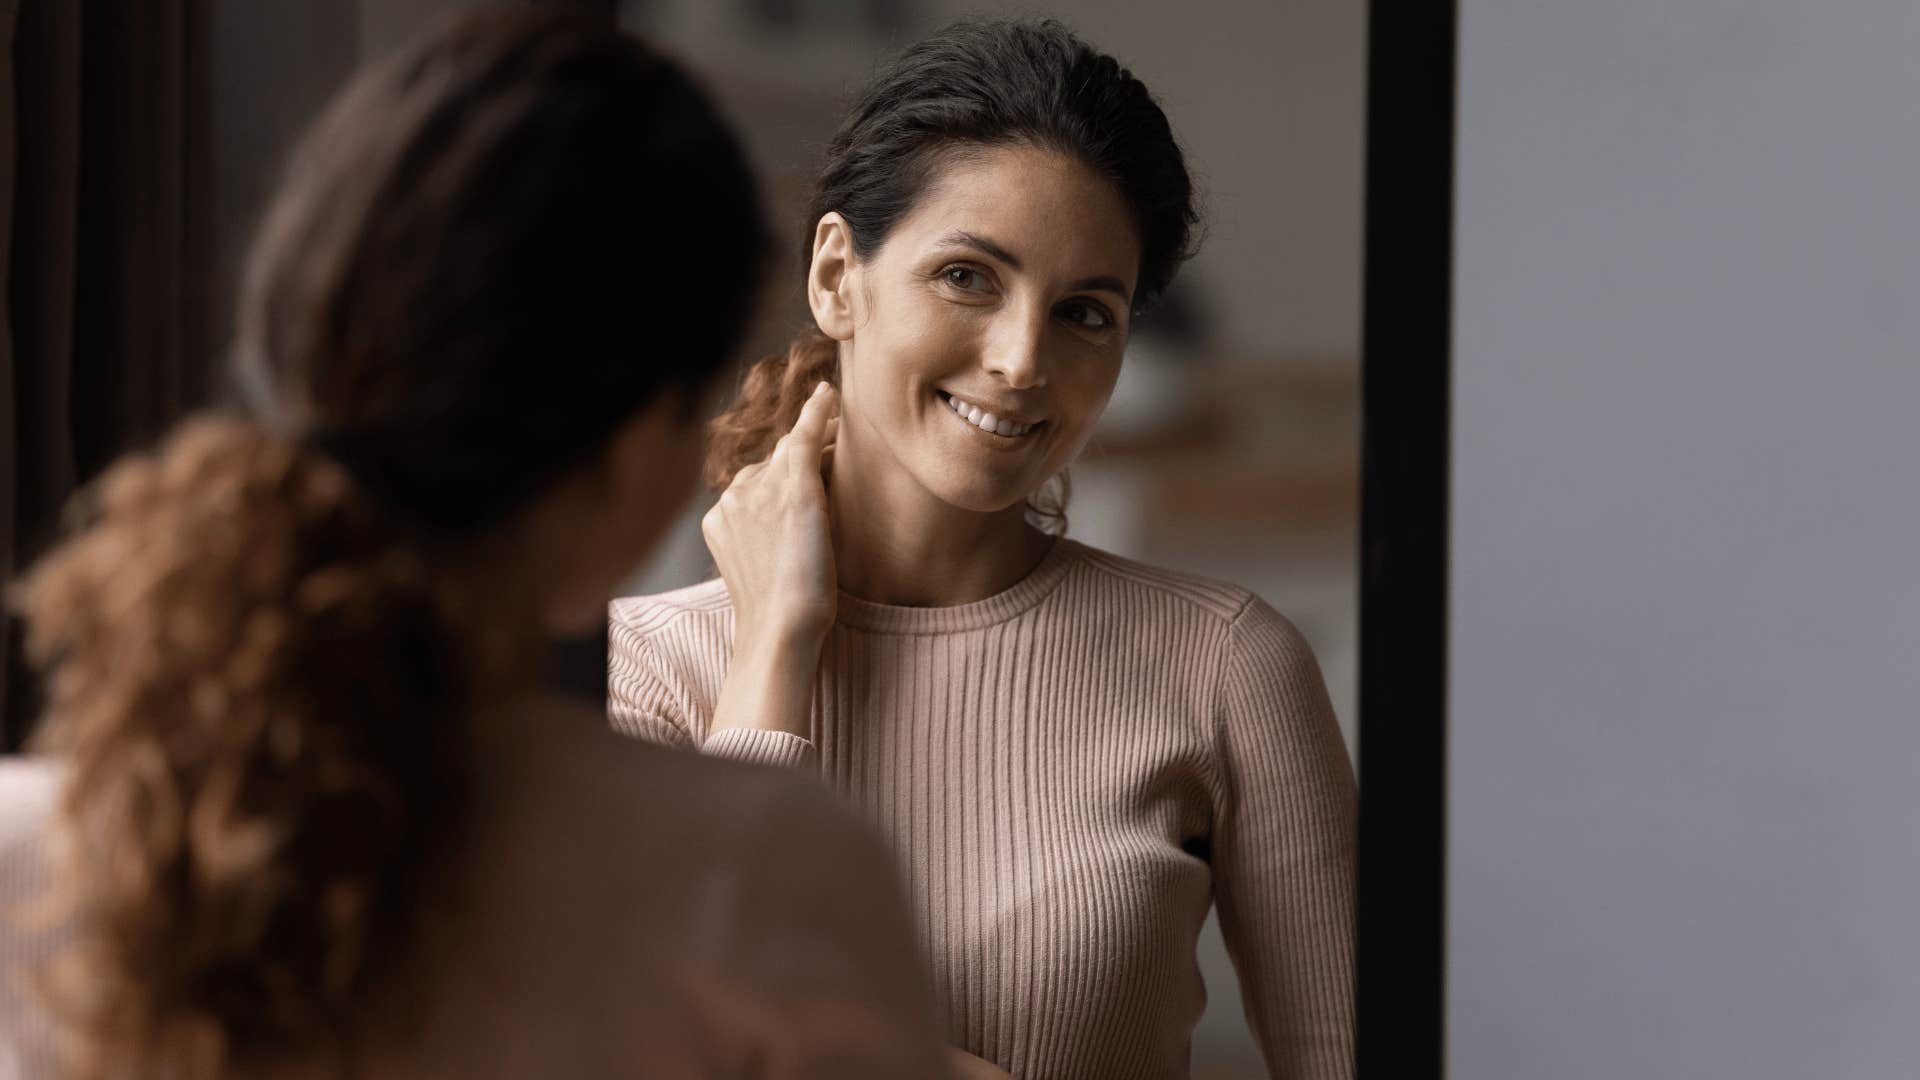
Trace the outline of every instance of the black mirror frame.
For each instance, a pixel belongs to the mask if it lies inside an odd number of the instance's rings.
[[[1453,160],[1457,0],[1371,0],[1367,116],[1360,620],[1360,842],[1357,926],[1357,1075],[1364,1080],[1406,1080],[1444,1075],[1446,677]]]

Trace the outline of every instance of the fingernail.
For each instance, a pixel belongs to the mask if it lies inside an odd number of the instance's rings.
[[[823,392],[829,387],[829,383],[825,381],[822,381],[817,384],[813,394],[816,396]]]

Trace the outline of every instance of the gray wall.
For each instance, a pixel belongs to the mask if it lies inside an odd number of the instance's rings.
[[[1912,1077],[1920,1064],[1920,578],[1914,565],[1920,515],[1920,131],[1920,7],[1911,0],[1462,0],[1457,208],[1448,949],[1450,1075],[1465,1079]]]

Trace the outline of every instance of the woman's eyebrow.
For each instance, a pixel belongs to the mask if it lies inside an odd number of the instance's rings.
[[[942,237],[938,243],[945,245],[955,245],[971,248],[1005,263],[1012,269],[1019,270],[1023,268],[1021,261],[1002,246],[987,238],[962,230],[955,230]]]
[[[1130,303],[1131,297],[1125,283],[1118,278],[1108,275],[1102,275],[1076,281],[1069,286],[1072,291],[1107,291],[1120,298],[1123,303]]]
[[[941,237],[939,244],[967,247],[1004,263],[1014,271],[1024,269],[1021,261],[1003,246],[985,237],[963,230],[955,230]],[[1122,280],[1110,275],[1100,275],[1075,281],[1069,286],[1072,291],[1108,291],[1121,298],[1122,302],[1130,302],[1130,291]]]

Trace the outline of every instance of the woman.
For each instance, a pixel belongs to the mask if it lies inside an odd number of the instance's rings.
[[[98,483],[84,527],[36,568],[23,591],[32,651],[48,667],[47,741],[65,760],[33,768],[66,853],[53,871],[71,944],[60,949],[43,992],[73,1038],[75,1076],[922,1076],[943,1068],[887,851],[815,784],[634,744],[607,731],[600,714],[538,693],[539,642],[549,633],[598,627],[611,588],[657,540],[698,473],[697,426],[753,301],[764,235],[751,179],[733,139],[684,72],[634,41],[570,18],[513,10],[470,15],[350,84],[306,137],[253,248],[235,344],[260,406],[257,420],[198,418]],[[27,1015],[6,1018],[27,1075],[45,1074]],[[12,886],[27,863],[17,841],[5,855]]]
[[[1244,589],[1122,560],[1035,527],[1059,522],[1048,486],[1083,446],[1115,385],[1132,317],[1162,291],[1187,251],[1193,216],[1188,172],[1162,112],[1138,80],[1055,24],[965,21],[909,48],[866,88],[832,142],[809,217],[807,296],[819,333],[753,369],[732,409],[715,423],[708,475],[725,491],[702,524],[722,580],[613,604],[610,685],[617,729],[730,757],[788,764],[823,775],[885,829],[906,865],[951,1042],[1023,1078],[1185,1077],[1190,1035],[1204,1003],[1194,940],[1215,901],[1254,1029],[1275,1077],[1350,1077],[1353,778],[1313,654],[1288,621]]]

